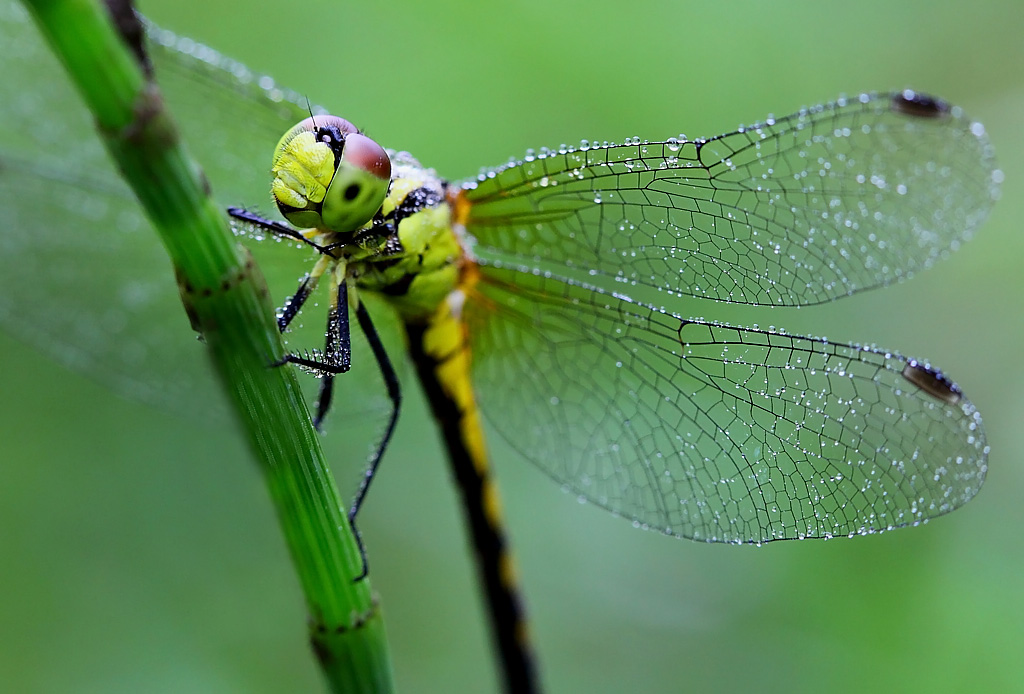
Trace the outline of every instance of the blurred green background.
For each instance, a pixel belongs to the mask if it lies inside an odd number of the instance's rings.
[[[793,691],[1024,692],[1024,504],[1024,372],[1017,367],[1024,331],[1021,311],[1024,201],[1024,42],[1024,6],[1017,0],[994,2],[721,3],[717,2],[370,2],[348,5],[318,0],[289,5],[260,1],[151,0],[141,6],[158,23],[212,45],[355,122],[386,146],[409,150],[448,177],[461,178],[536,146],[634,136],[708,135],[847,92],[912,86],[958,103],[987,127],[1006,177],[1003,199],[977,238],[946,262],[907,283],[811,309],[759,311],[748,320],[838,340],[872,342],[931,360],[956,378],[983,414],[992,450],[987,485],[969,506],[923,527],[852,540],[778,543],[759,549],[682,542],[638,531],[594,507],[580,505],[494,439],[495,456],[546,684],[551,692]],[[0,334],[0,683],[11,692],[315,692],[324,689],[306,642],[302,600],[257,471],[230,429],[205,428],[121,399],[38,356],[33,349]],[[400,430],[360,521],[372,559],[373,581],[383,600],[399,689],[405,692],[492,692],[497,686],[454,493],[424,403],[410,382]],[[701,304],[693,312],[714,318],[715,304]]]

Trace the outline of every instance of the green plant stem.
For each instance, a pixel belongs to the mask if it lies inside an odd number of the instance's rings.
[[[143,206],[173,262],[185,308],[195,328],[203,338],[267,482],[307,602],[313,648],[334,692],[391,692],[391,672],[382,618],[368,580],[353,581],[362,571],[361,558],[324,458],[292,368],[268,368],[284,354],[264,280],[246,252],[235,243],[224,215],[211,198],[200,169],[188,155],[154,85],[139,61],[140,47],[133,53],[102,7],[90,0],[26,0],[27,6],[91,110],[104,143]],[[111,9],[129,39],[136,28],[130,6]]]

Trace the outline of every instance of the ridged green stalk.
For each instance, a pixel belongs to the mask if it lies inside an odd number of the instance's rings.
[[[231,234],[224,211],[215,206],[199,166],[189,156],[155,86],[140,62],[141,48],[129,45],[124,36],[142,39],[130,5],[118,3],[108,12],[93,0],[25,0],[29,10],[93,114],[101,138],[156,229],[174,265],[185,309],[204,341],[264,475],[308,604],[312,646],[334,692],[391,692],[393,687],[383,622],[368,579],[355,582],[362,569],[359,553],[292,368],[269,367],[284,354],[263,276]]]

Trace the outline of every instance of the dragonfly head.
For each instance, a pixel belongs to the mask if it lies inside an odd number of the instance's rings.
[[[353,124],[342,118],[328,115],[307,118],[293,127],[281,138],[274,152],[272,193],[280,211],[288,221],[300,228],[316,228],[342,233],[354,231],[368,222],[380,208],[387,194],[391,178],[391,163],[386,151],[377,143],[359,132]]]

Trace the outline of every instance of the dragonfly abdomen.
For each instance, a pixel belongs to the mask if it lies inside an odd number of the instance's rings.
[[[432,410],[441,430],[460,492],[473,547],[478,558],[477,567],[492,616],[492,636],[500,656],[508,692],[537,692],[537,677],[524,605],[520,593],[516,571],[506,535],[500,498],[490,468],[476,400],[470,380],[471,357],[466,327],[461,316],[462,288],[457,288],[436,310],[425,323],[406,322],[411,355]]]

